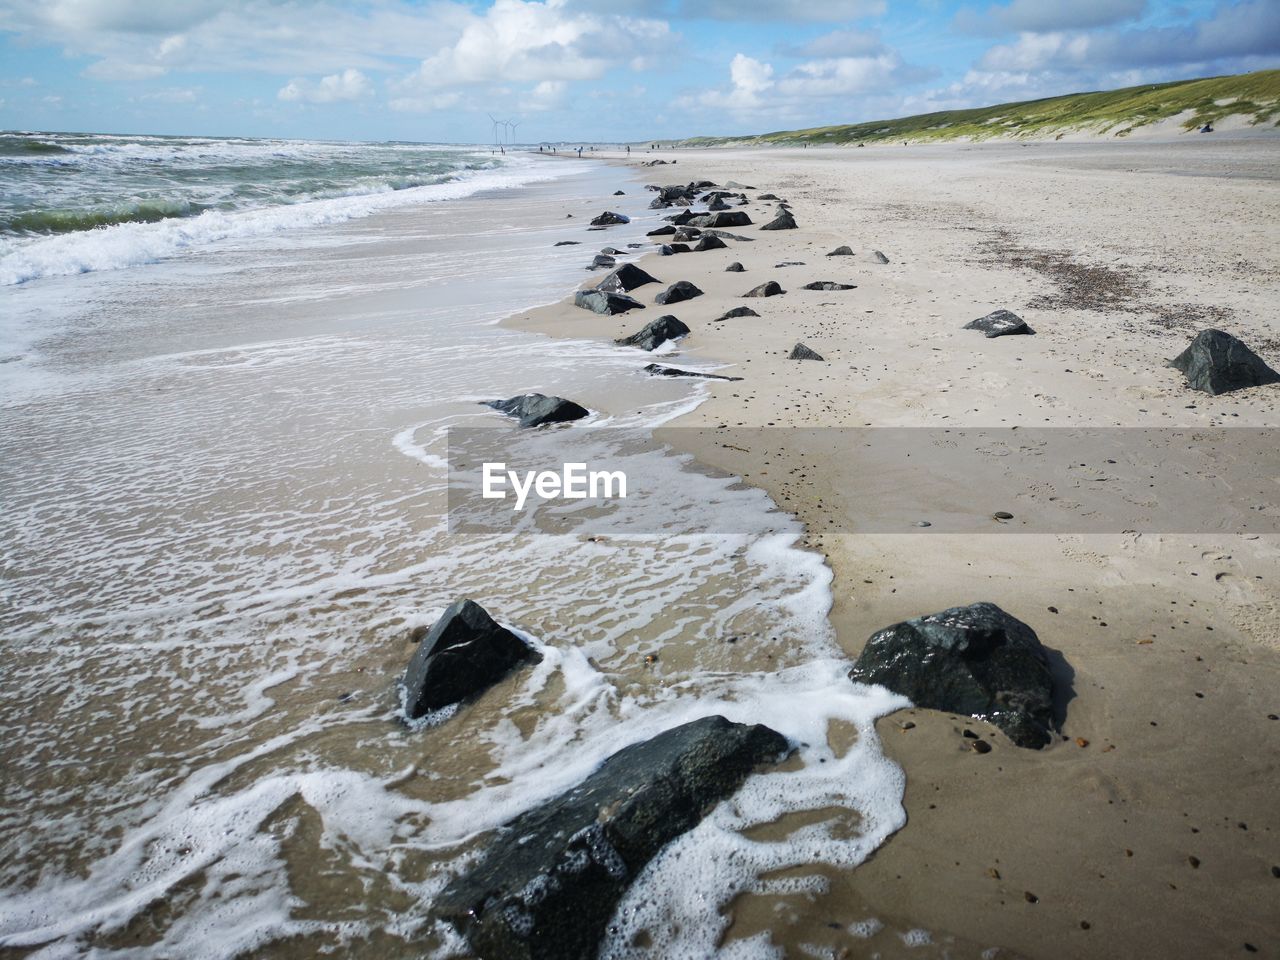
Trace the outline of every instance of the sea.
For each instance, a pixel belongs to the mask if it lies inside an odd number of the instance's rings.
[[[4,132],[0,142],[0,953],[34,958],[466,957],[466,942],[431,915],[431,900],[505,822],[570,788],[619,748],[709,713],[773,726],[798,747],[793,761],[753,777],[636,877],[602,944],[602,957],[781,957],[767,930],[736,934],[729,907],[755,898],[766,911],[827,890],[831,870],[853,868],[904,823],[902,772],[882,755],[872,721],[901,704],[885,691],[852,685],[829,622],[830,571],[800,525],[760,491],[704,470],[677,450],[663,452],[658,506],[679,525],[605,537],[578,532],[451,533],[445,477],[450,427],[517,428],[481,401],[535,391],[573,398],[592,412],[574,428],[654,429],[697,407],[707,386],[643,375],[649,355],[593,338],[586,310],[580,338],[551,339],[500,325],[511,314],[562,299],[584,281],[591,254],[607,243],[635,257],[658,218],[635,171],[598,162],[469,146]],[[544,659],[449,716],[406,722],[398,686],[419,629],[465,595],[537,646]],[[632,218],[603,232],[585,228],[605,208]],[[715,368],[675,348],[683,367]]]

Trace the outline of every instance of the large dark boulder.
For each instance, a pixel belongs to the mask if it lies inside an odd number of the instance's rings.
[[[842,245],[827,253],[826,256],[851,256],[855,254],[852,248],[846,245]]]
[[[1249,387],[1265,385],[1280,382],[1280,375],[1239,339],[1220,330],[1210,329],[1199,333],[1190,345],[1168,364],[1184,373],[1189,387],[1215,395]]]
[[[719,211],[692,217],[688,222],[702,228],[725,228],[751,225],[752,221],[747,213],[743,211]]]
[[[763,201],[780,201],[779,197],[772,193],[761,193],[757,199]]]
[[[710,250],[727,248],[727,244],[717,236],[705,236],[700,238],[693,248],[693,252],[704,252]]]
[[[474,699],[521,665],[539,662],[543,656],[513,633],[497,624],[482,607],[468,599],[461,599],[450,605],[420,643],[408,667],[402,682],[405,712],[410,719],[416,719],[447,706]]]
[[[583,418],[589,415],[589,411],[576,403],[562,398],[534,393],[516,396],[505,400],[486,401],[485,405],[517,418],[521,428],[535,427],[551,423],[567,422]]]
[[[644,372],[654,376],[701,378],[728,381],[741,381],[743,377],[720,375],[671,367],[654,363],[650,363],[643,368]]]
[[[664,200],[668,201],[672,201],[680,199],[693,199],[696,194],[683,184],[675,184],[661,187],[659,191],[659,197]]]
[[[673,242],[690,242],[698,239],[701,233],[700,228],[689,226],[683,226],[676,229],[672,237]]]
[[[1034,330],[1029,327],[1023,319],[1008,310],[1000,309],[980,318],[976,319],[965,325],[962,329],[983,331],[987,338],[991,338],[1008,335],[1027,335],[1034,334]]]
[[[621,314],[633,309],[643,309],[645,304],[625,294],[596,290],[580,290],[575,293],[575,305],[581,308],[588,309],[600,314],[611,315]]]
[[[664,315],[648,323],[638,332],[627,337],[615,340],[617,345],[635,346],[651,352],[667,340],[675,340],[690,333],[690,328],[673,315]]]
[[[616,261],[613,256],[602,254],[597,254],[590,265],[585,269],[593,270],[605,268],[612,268],[616,266]]]
[[[690,252],[690,248],[687,244],[681,243],[675,243],[661,245],[658,250],[659,256],[668,256]]]
[[[682,280],[674,283],[655,297],[655,303],[664,305],[677,303],[692,299],[703,294],[701,290],[689,281]]]
[[[579,245],[581,241],[563,240],[555,243],[553,246],[558,247],[562,246],[575,245]]]
[[[597,290],[612,293],[625,293],[631,290],[650,283],[659,283],[660,281],[650,275],[646,271],[631,263],[627,263],[618,267],[605,276],[596,287]]]
[[[630,223],[630,217],[610,211],[606,211],[589,221],[592,226],[604,226]]]
[[[886,255],[877,250],[872,252],[871,256],[874,261],[879,264],[887,264],[890,262]]]
[[[912,700],[917,706],[971,716],[998,725],[1018,746],[1040,748],[1050,743],[1053,717],[1053,685],[1046,654],[1032,628],[991,603],[981,602],[915,618],[883,629],[871,636],[849,675],[856,683],[879,684]]]
[[[647,232],[646,236],[666,236],[675,234],[677,228],[673,225],[664,225],[666,226],[659,227],[651,231]]]
[[[753,288],[744,295],[744,297],[769,297],[783,294],[785,292],[777,282],[770,280]]]
[[[771,221],[761,226],[760,230],[782,230],[797,229],[798,225],[793,216],[788,211],[782,211]]]
[[[716,804],[732,795],[752,771],[783,758],[790,749],[785,737],[765,726],[733,723],[720,716],[711,716],[665,731],[654,738],[619,750],[579,785],[512,821],[500,830],[472,867],[455,879],[434,899],[432,913],[456,926],[481,960],[593,960],[621,897],[646,864],[670,842],[697,825]]]
[[[728,272],[745,272],[744,266],[739,262],[735,261],[726,266],[725,271]]]
[[[668,201],[663,199],[659,196],[652,199],[648,205],[649,209],[662,209],[670,207],[672,204]]]
[[[803,289],[817,291],[842,291],[856,289],[856,285],[843,283],[832,281],[814,281],[803,286]]]
[[[695,214],[690,210],[686,209],[677,214],[666,216],[665,220],[677,226],[683,226],[695,220]]]
[[[758,317],[760,315],[750,307],[744,306],[739,306],[729,310],[716,319],[720,321],[748,316]]]
[[[703,230],[703,236],[713,236],[725,239],[729,239],[741,242],[754,242],[756,238],[733,234],[725,231],[710,229]]]
[[[795,360],[810,360],[823,361],[825,358],[804,344],[797,341],[788,355],[788,359]]]

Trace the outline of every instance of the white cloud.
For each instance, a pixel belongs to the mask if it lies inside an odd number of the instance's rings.
[[[357,69],[349,68],[339,73],[326,76],[317,81],[302,78],[293,80],[278,91],[277,98],[287,101],[297,101],[313,103],[328,103],[344,101],[353,101],[373,95],[373,86],[368,77]]]
[[[1207,64],[1227,58],[1280,55],[1280,4],[1272,0],[1253,0],[1242,3],[1218,6],[1210,18],[1181,26],[1138,29],[1116,32],[1077,32],[1023,33],[1012,43],[996,45],[987,51],[976,66],[983,71],[1033,70],[1096,73],[1105,69],[1113,70],[1184,64]]]
[[[839,122],[848,108],[848,98],[872,94],[887,100],[898,86],[930,75],[906,64],[896,52],[881,46],[878,54],[867,56],[829,57],[803,62],[781,76],[776,76],[772,65],[738,53],[730,64],[730,88],[706,91],[680,100],[679,105],[687,109],[726,110],[741,120],[775,120],[781,123],[803,123],[800,118],[822,115],[826,122]]]

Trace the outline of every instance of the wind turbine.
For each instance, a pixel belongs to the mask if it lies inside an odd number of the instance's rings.
[[[514,143],[515,131],[516,129],[522,121],[510,120],[508,123],[510,128],[511,134],[511,140],[510,142]]]
[[[501,121],[499,121],[491,114],[487,114],[493,125],[492,131],[493,133],[493,140],[496,146],[498,142],[498,127]]]

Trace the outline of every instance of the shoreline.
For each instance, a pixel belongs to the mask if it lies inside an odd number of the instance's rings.
[[[745,206],[756,225],[729,231],[757,238],[720,250],[635,261],[665,283],[691,279],[706,295],[676,306],[602,317],[558,303],[502,322],[556,336],[622,337],[669,310],[694,330],[678,347],[681,357],[713,361],[742,383],[713,382],[703,405],[660,434],[701,461],[760,487],[803,522],[835,574],[832,622],[850,660],[876,628],[956,604],[990,599],[1029,623],[1064,658],[1071,692],[1060,742],[1035,754],[996,738],[996,751],[975,756],[960,731],[991,732],[984,724],[920,709],[878,723],[886,754],[906,771],[908,824],[858,868],[833,879],[832,892],[797,906],[781,940],[868,912],[901,932],[919,928],[962,956],[996,946],[1022,956],[1223,955],[1280,949],[1268,912],[1280,830],[1267,793],[1278,766],[1266,692],[1280,676],[1277,538],[1134,535],[978,537],[825,533],[843,468],[820,450],[733,450],[717,441],[717,426],[992,426],[997,425],[1276,426],[1280,404],[1265,388],[1215,398],[1188,392],[1163,364],[1198,329],[1221,325],[1276,361],[1276,331],[1267,305],[1277,291],[1275,182],[1201,174],[1190,200],[1163,169],[1179,162],[1167,149],[1128,143],[1084,152],[1083,170],[1006,147],[926,151],[902,170],[873,154],[835,156],[825,151],[670,151],[677,166],[628,166],[655,183],[738,180],[791,201],[801,229],[764,235],[765,205]],[[1028,318],[1037,337],[989,340],[957,330],[966,321],[1004,306]],[[1268,142],[1213,145],[1246,173]],[[740,293],[769,278],[781,281],[785,296],[745,302]],[[802,292],[801,284],[822,278],[856,283],[850,292]],[[821,364],[783,359],[797,339],[825,355]],[[764,316],[715,322],[725,308],[748,303]],[[824,257],[840,243],[854,246],[855,257]],[[743,275],[722,272],[732,259],[747,265]],[[658,286],[635,292],[647,304]]]

